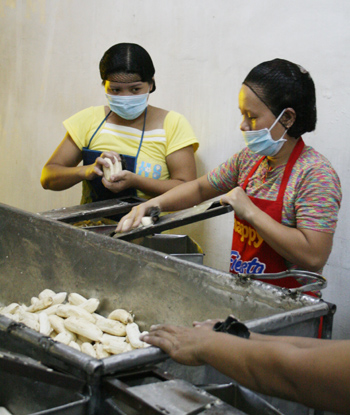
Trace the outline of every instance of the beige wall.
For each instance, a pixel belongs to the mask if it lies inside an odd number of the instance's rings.
[[[238,110],[237,95],[243,78],[252,67],[262,61],[280,57],[300,63],[311,72],[317,88],[318,124],[316,132],[305,136],[305,140],[329,158],[339,173],[343,185],[344,199],[332,254],[323,274],[330,280],[323,298],[338,305],[335,323],[335,337],[350,338],[350,324],[347,316],[350,310],[349,294],[350,250],[348,209],[349,205],[349,171],[350,147],[348,139],[350,104],[350,85],[348,69],[350,63],[349,30],[350,3],[346,0],[242,1],[232,0],[116,0],[0,0],[0,92],[1,96],[0,119],[0,170],[0,202],[32,212],[79,204],[81,185],[64,192],[43,191],[39,181],[42,167],[64,136],[63,120],[85,107],[106,103],[99,76],[98,63],[104,51],[113,44],[125,41],[139,43],[151,53],[156,69],[157,92],[151,96],[151,104],[181,112],[189,119],[201,142],[197,155],[198,175],[204,174],[244,146],[239,129],[240,115]],[[212,267],[227,270],[233,221],[233,216],[225,216],[182,229],[202,244],[206,254],[205,263]]]

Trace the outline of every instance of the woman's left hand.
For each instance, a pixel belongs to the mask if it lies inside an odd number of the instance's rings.
[[[249,221],[249,218],[258,210],[260,210],[256,206],[250,199],[245,192],[241,187],[236,187],[223,196],[220,200],[220,204],[227,204],[231,205],[235,213],[242,219]]]
[[[123,170],[117,174],[112,175],[110,179],[111,181],[106,180],[103,176],[102,182],[105,187],[111,191],[115,193],[117,193],[126,189],[131,188],[137,188],[136,181],[136,174],[131,172],[127,170]]]

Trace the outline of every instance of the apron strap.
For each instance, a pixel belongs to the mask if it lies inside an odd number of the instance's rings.
[[[288,160],[282,179],[278,195],[277,200],[283,197],[290,175],[296,161],[299,157],[305,145],[305,144],[301,136],[299,140],[294,148]],[[245,190],[249,180],[255,172],[261,163],[267,156],[264,156],[258,160],[249,173],[244,182],[241,189]]]
[[[147,111],[147,107],[146,107],[144,115],[144,120],[142,132],[139,147],[137,153],[135,157],[135,162],[134,173],[136,173],[137,160],[140,152],[144,136],[146,121]]]
[[[266,157],[267,156],[264,156],[258,160],[249,173],[244,182],[242,186],[242,189],[245,190],[249,180],[255,172],[261,163]]]
[[[141,148],[143,141],[145,129],[147,112],[147,108],[146,106],[145,112],[143,126],[140,142],[139,147],[137,153],[135,157],[135,162],[134,171],[136,174],[136,169],[137,161]],[[87,147],[85,148],[88,149],[91,143],[91,142],[95,136],[98,131],[109,116],[111,114],[112,110],[109,111],[109,112],[97,128],[94,133],[90,139]]]
[[[305,145],[304,141],[303,140],[301,136],[298,142],[295,146],[288,160],[282,179],[277,200],[279,200],[283,199],[283,198],[285,191],[287,185],[293,168],[295,163],[299,157]]]
[[[110,110],[108,114],[107,114],[103,120],[97,128],[90,139],[87,147],[85,148],[89,149],[89,147],[91,143],[91,142],[96,134],[103,124],[107,119],[111,113],[112,111]]]

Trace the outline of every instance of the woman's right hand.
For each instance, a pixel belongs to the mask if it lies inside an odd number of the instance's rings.
[[[159,203],[158,204],[156,198],[155,198],[136,206],[134,206],[130,212],[126,215],[121,218],[115,231],[116,232],[126,232],[139,226],[143,217],[147,215],[152,207],[156,207],[160,208]]]

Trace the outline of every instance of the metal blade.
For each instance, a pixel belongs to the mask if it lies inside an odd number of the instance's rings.
[[[224,214],[233,211],[232,207],[229,205],[221,205],[219,201],[209,201],[185,210],[178,211],[167,215],[161,216],[157,222],[150,226],[137,228],[124,233],[111,233],[112,237],[128,241],[145,236],[163,232],[163,231],[175,228]]]

